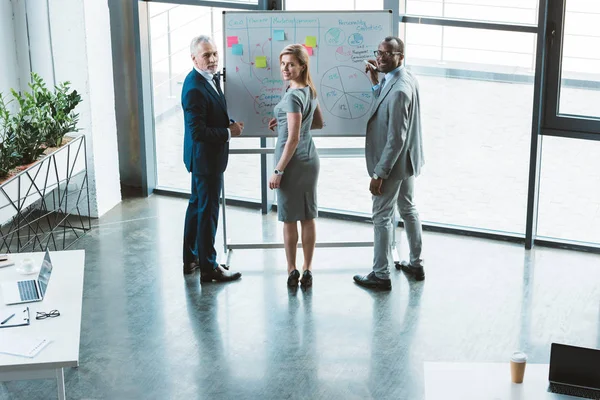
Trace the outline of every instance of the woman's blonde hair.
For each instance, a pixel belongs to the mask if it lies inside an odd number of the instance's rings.
[[[313,82],[311,76],[309,69],[310,59],[307,51],[302,45],[298,44],[293,44],[285,47],[280,54],[279,59],[281,64],[281,60],[284,55],[291,55],[295,57],[298,61],[301,66],[307,67],[302,71],[301,76],[302,82],[310,87],[311,95],[313,99],[317,97],[317,92]]]

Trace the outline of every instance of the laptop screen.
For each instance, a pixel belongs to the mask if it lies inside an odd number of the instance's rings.
[[[38,282],[40,289],[42,298],[43,298],[47,289],[48,284],[52,270],[52,265],[50,257],[49,251],[47,250],[42,264],[38,278]]]
[[[551,382],[590,388],[596,389],[600,389],[600,350],[572,346],[560,344],[552,343],[549,373],[549,379]]]

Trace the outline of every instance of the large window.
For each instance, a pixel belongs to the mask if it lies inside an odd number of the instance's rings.
[[[160,187],[187,191],[190,187],[190,178],[183,163],[183,114],[180,103],[182,83],[192,67],[190,56],[189,43],[193,37],[202,34],[213,36],[215,40],[219,53],[223,55],[222,26],[222,9],[218,8],[157,3],[148,4],[150,20],[153,93],[157,163],[157,183]],[[255,200],[260,200],[260,155],[230,155],[228,167],[225,176],[226,195]],[[260,143],[257,138],[237,139],[231,141],[230,148],[258,148]]]
[[[600,243],[600,142],[553,137],[543,137],[540,190],[539,198],[538,237],[578,241],[594,243]]]
[[[325,1],[321,0],[285,0],[286,11],[323,11],[330,10],[334,11],[351,10],[383,10],[383,0],[329,0]]]
[[[442,17],[452,19],[463,19],[514,23],[529,24],[534,24],[537,22],[538,10],[538,0],[399,0],[402,2],[406,1],[406,10],[408,14],[435,17]]]
[[[536,237],[600,244],[600,146],[599,142],[579,139],[600,139],[600,35],[596,26],[600,12],[600,3],[582,0],[548,0],[548,31],[538,38],[539,0],[396,0],[285,0],[286,11],[382,10],[386,5],[397,10],[398,33],[406,42],[405,66],[419,79],[426,164],[418,181],[415,200],[423,221],[428,224],[525,236],[528,244]],[[220,51],[222,46],[222,9],[168,4],[149,3],[159,186],[189,190],[189,178],[181,161],[183,127],[180,100],[181,83],[191,67],[188,44],[193,35],[207,33],[216,38]],[[371,201],[364,157],[360,152],[364,147],[364,137],[339,138],[317,137],[314,142],[322,153],[318,192],[320,208],[371,215]],[[232,154],[226,174],[227,196],[261,200],[260,163],[259,154]],[[231,149],[256,149],[261,146],[258,137],[232,140]],[[536,67],[545,72],[538,98],[534,85]],[[538,138],[542,144],[541,159],[529,160]],[[539,186],[538,207],[527,208],[537,196],[533,189]],[[540,166],[539,185],[530,161]],[[539,102],[540,108],[541,123],[534,116],[534,108]],[[543,50],[547,52],[542,65],[535,57]],[[532,136],[538,129],[543,137]],[[549,41],[538,49],[537,44]],[[269,164],[265,173],[272,172]]]
[[[422,175],[417,181],[417,195],[415,200],[424,221],[523,234],[525,229],[527,178],[531,129],[533,85],[533,50],[535,39],[534,34],[422,25],[404,24],[399,28],[405,32],[407,67],[415,73],[420,83],[422,120],[426,163]]]
[[[600,118],[600,31],[598,27],[600,20],[600,2],[585,2],[568,0],[566,5],[562,60],[562,66],[559,109],[559,114],[568,114],[586,117],[593,117]]]

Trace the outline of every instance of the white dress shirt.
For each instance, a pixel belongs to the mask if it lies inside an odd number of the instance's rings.
[[[385,88],[390,80],[394,78],[394,76],[398,74],[404,67],[404,65],[400,65],[400,66],[393,70],[385,74],[383,80],[383,87],[381,87],[381,92]],[[381,84],[382,83],[379,83],[371,88],[375,91],[378,90]]]

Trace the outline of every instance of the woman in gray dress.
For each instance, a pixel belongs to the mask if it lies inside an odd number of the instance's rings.
[[[289,86],[281,101],[274,107],[274,117],[269,123],[269,127],[272,131],[277,126],[278,136],[275,152],[275,170],[269,181],[269,188],[278,190],[278,219],[284,223],[284,244],[288,268],[288,286],[297,287],[301,275],[296,267],[296,255],[298,239],[297,221],[300,221],[304,262],[301,282],[304,288],[312,285],[312,262],[316,240],[317,194],[317,182],[320,165],[319,158],[309,129],[321,129],[323,125],[322,115],[317,100],[317,94],[309,70],[309,55],[302,45],[296,44],[285,47],[279,56],[281,73],[284,80],[289,82]]]

